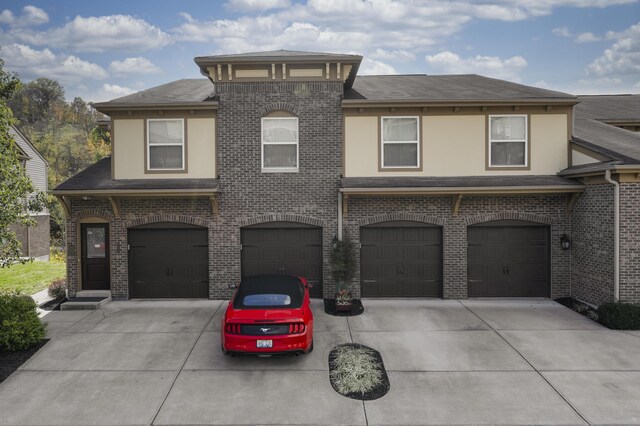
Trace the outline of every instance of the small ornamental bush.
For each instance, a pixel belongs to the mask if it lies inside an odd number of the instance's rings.
[[[64,298],[66,295],[66,279],[59,279],[52,282],[51,283],[48,288],[48,295],[56,300]]]
[[[613,302],[601,304],[598,309],[598,315],[600,323],[611,329],[628,330],[640,330],[640,304],[622,303],[616,303]]]
[[[45,327],[38,317],[36,308],[36,304],[33,299],[29,296],[14,292],[10,293],[0,293],[0,350],[11,351],[24,350],[40,342],[45,337]]]
[[[63,248],[54,246],[50,246],[50,256],[49,261],[51,262],[62,263],[66,262],[66,254]]]

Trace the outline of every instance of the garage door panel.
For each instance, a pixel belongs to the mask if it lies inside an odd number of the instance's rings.
[[[467,255],[468,275],[468,296],[473,297],[510,297],[549,296],[549,234],[548,227],[540,226],[517,226],[477,226],[469,227],[467,233],[469,240]]]
[[[309,282],[313,282],[314,286],[310,291],[310,295],[314,297],[322,297],[322,228],[287,226],[283,227],[273,224],[265,224],[264,227],[242,228],[241,233],[242,250],[241,261],[242,277],[254,275],[269,274],[287,274],[304,276]]]
[[[204,228],[138,228],[130,229],[128,233],[129,248],[129,270],[130,294],[132,298],[208,298],[208,230]]]
[[[442,289],[442,232],[440,227],[416,226],[398,226],[394,223],[377,227],[361,227],[360,237],[362,245],[361,252],[361,263],[362,293],[363,297],[441,297]]]

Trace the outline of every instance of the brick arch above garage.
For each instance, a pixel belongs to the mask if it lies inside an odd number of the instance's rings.
[[[398,212],[394,212],[392,213],[384,214],[366,217],[359,220],[357,225],[360,227],[384,222],[405,221],[410,221],[441,226],[445,225],[447,219],[444,218],[416,213]]]
[[[157,214],[155,215],[144,216],[129,220],[125,223],[125,227],[127,228],[155,223],[170,222],[175,222],[199,226],[207,228],[210,227],[210,221],[196,217],[172,214]]]
[[[272,222],[292,222],[321,227],[327,226],[324,220],[318,218],[295,214],[266,214],[268,215],[263,215],[246,218],[240,221],[238,225],[241,227],[245,227],[255,225]]]
[[[552,218],[542,215],[531,213],[506,211],[504,212],[487,213],[466,218],[464,222],[467,226],[479,224],[487,222],[502,220],[518,220],[530,222],[534,222],[547,225],[553,225],[554,221]]]

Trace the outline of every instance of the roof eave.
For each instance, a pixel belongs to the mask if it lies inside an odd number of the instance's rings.
[[[510,106],[517,105],[521,106],[526,105],[552,105],[573,106],[580,102],[574,99],[542,98],[533,98],[531,99],[521,98],[504,100],[492,99],[447,99],[443,100],[423,99],[392,99],[376,100],[362,99],[342,99],[342,108],[371,107],[396,105],[408,107],[426,107],[447,106],[451,105],[456,106],[473,106],[506,105]]]
[[[216,188],[204,189],[195,189],[190,189],[66,189],[55,189],[50,192],[56,196],[143,196],[145,195],[152,196],[211,196],[216,194],[220,191]]]
[[[209,57],[203,56],[194,58],[194,62],[198,65],[204,67],[221,64],[236,63],[266,64],[277,63],[315,63],[338,62],[344,63],[361,62],[364,56],[359,55],[328,55],[324,56],[310,55],[288,56],[284,56],[272,55],[274,56],[246,57],[220,56]]]
[[[586,177],[593,176],[598,176],[604,174],[608,170],[609,170],[615,173],[640,173],[640,164],[607,164],[600,167],[592,168],[585,170],[574,170],[566,169],[558,173],[559,176],[570,178]]]
[[[121,111],[144,110],[164,109],[181,110],[217,110],[219,105],[218,101],[203,101],[199,102],[162,103],[114,103],[110,102],[102,103],[95,103],[90,105],[100,112],[107,114],[108,112]]]
[[[457,187],[374,187],[366,188],[362,187],[352,188],[340,188],[340,193],[351,195],[464,195],[468,194],[477,195],[508,194],[537,194],[560,193],[575,193],[584,191],[584,185],[580,184],[574,185],[556,185],[534,186],[513,186]]]

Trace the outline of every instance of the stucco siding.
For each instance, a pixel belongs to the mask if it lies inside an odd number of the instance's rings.
[[[215,118],[185,118],[186,137],[185,156],[186,171],[178,173],[160,173],[156,172],[150,173],[145,172],[145,152],[146,148],[145,131],[145,120],[136,118],[131,119],[121,118],[113,119],[114,163],[114,179],[200,178],[214,178],[216,174],[216,123]],[[172,118],[167,115],[167,119]]]
[[[487,170],[487,143],[486,116],[483,114],[471,115],[424,115],[421,119],[421,130],[422,142],[420,152],[421,170],[405,171],[380,170],[380,152],[379,121],[378,116],[355,116],[349,115],[345,117],[345,177],[384,176],[471,176],[512,174],[531,175],[552,175],[568,166],[568,129],[567,114],[530,114],[530,149],[529,168],[525,170]]]

